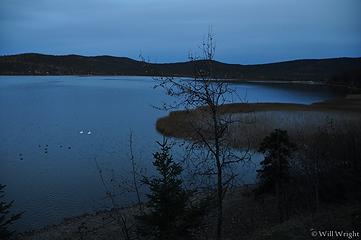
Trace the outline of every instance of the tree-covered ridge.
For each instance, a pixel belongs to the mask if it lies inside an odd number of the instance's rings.
[[[76,55],[69,55],[59,56],[31,53],[5,56],[0,56],[0,75],[103,75],[158,76],[162,75],[167,76],[179,76],[190,77],[195,75],[194,71],[203,65],[205,60],[160,64],[143,62],[124,57],[100,56],[89,57]],[[289,81],[312,81],[361,87],[361,58],[331,58],[329,59],[320,59],[298,60],[266,64],[251,65],[229,64],[216,61],[212,61],[213,68],[218,78],[242,80],[259,80],[266,81],[270,80]]]

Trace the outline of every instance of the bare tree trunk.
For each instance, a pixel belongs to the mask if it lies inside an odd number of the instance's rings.
[[[219,240],[221,239],[222,232],[223,214],[223,194],[222,175],[222,169],[219,160],[217,160],[217,232],[216,239]]]
[[[318,212],[319,210],[319,176],[319,164],[318,157],[322,155],[317,151],[316,157],[314,161],[313,176],[314,174],[313,179],[314,188],[315,206],[315,212]]]
[[[220,158],[220,151],[219,132],[218,134],[219,128],[217,118],[217,114],[216,109],[210,109],[212,110],[212,114],[214,131],[215,149],[214,156],[216,161],[217,173],[217,227],[216,240],[220,240],[222,235],[223,211],[223,186],[222,177],[223,179],[222,172],[222,164]]]
[[[132,131],[130,131],[129,142],[130,160],[131,160],[132,168],[133,183],[136,193],[138,203],[139,211],[142,212],[143,212],[142,202],[141,201],[140,197],[139,190],[136,177],[136,170],[134,157],[133,152],[133,136]]]
[[[316,161],[316,165],[315,180],[315,196],[316,206],[316,210],[314,211],[318,212],[319,210],[319,204],[320,206],[319,201],[319,174],[317,160]]]
[[[278,178],[277,180],[276,178],[276,188],[277,206],[279,214],[279,220],[281,224],[283,221],[283,210],[281,197],[282,193],[281,195],[282,188],[281,190],[282,178]],[[281,162],[280,155],[280,150],[278,146],[277,153],[277,164],[279,176],[281,176],[282,172]],[[277,134],[277,143],[279,146],[279,134]]]
[[[277,203],[277,207],[279,215],[279,220],[281,224],[283,221],[283,213],[281,197],[281,191],[279,181],[277,181],[276,184],[276,193]]]

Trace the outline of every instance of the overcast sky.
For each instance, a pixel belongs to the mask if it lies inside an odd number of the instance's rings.
[[[125,56],[137,59],[140,53],[154,62],[163,62],[186,61],[189,52],[195,52],[207,33],[209,26],[212,26],[216,41],[216,60],[232,63],[260,63],[305,58],[321,58],[346,56],[361,57],[361,0],[195,0],[0,0],[0,55],[30,52],[55,54],[108,55]]]

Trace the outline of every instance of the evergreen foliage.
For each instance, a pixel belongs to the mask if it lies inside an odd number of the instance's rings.
[[[264,159],[261,163],[261,169],[257,170],[259,181],[259,186],[258,190],[262,193],[275,193],[277,187],[279,187],[289,182],[290,177],[289,170],[289,160],[292,156],[292,152],[296,149],[296,145],[290,142],[287,131],[279,129],[275,129],[270,135],[265,137],[261,143],[258,151],[264,154]]]
[[[183,182],[180,176],[183,170],[180,164],[174,162],[173,158],[170,152],[171,148],[168,144],[165,139],[162,144],[158,142],[161,150],[153,154],[154,160],[153,165],[155,166],[159,176],[150,178],[144,178],[143,183],[149,187],[150,193],[146,195],[148,199],[147,206],[148,210],[143,215],[137,217],[139,225],[139,230],[142,235],[147,236],[147,239],[151,238],[158,239],[179,239],[181,236],[186,237],[190,226],[186,220],[188,212],[187,205],[190,195],[182,186]]]

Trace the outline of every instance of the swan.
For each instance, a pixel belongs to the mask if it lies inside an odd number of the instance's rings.
[[[87,134],[90,135],[91,133],[91,131],[88,131]]]
[[[82,134],[84,133],[82,129],[79,133]]]

